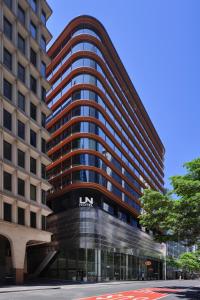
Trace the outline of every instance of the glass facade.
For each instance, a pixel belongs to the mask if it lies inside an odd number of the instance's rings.
[[[48,270],[49,277],[77,281],[98,282],[98,275],[102,274],[101,275],[101,281],[120,280],[142,280],[142,274],[143,272],[146,280],[153,280],[162,279],[162,265],[160,261],[156,259],[150,261],[152,262],[151,268],[145,265],[144,263],[147,258],[139,258],[133,255],[110,251],[107,250],[89,249],[82,248],[70,250],[62,249],[57,256],[54,262]],[[100,260],[101,264],[98,264]]]
[[[59,38],[49,50],[48,54],[52,60],[47,69],[47,77],[52,88],[47,94],[46,101],[52,113],[46,120],[46,128],[52,134],[47,146],[48,154],[52,162],[47,168],[47,177],[53,187],[48,196],[47,203],[55,213],[47,219],[47,228],[54,233],[55,241],[51,245],[58,251],[56,259],[48,268],[48,274],[53,277],[71,280],[85,281],[114,280],[136,280],[141,279],[141,274],[145,272],[145,277],[151,279],[162,279],[162,251],[159,245],[154,242],[152,237],[141,229],[138,219],[141,209],[140,198],[145,188],[150,187],[156,190],[163,191],[163,160],[164,148],[144,109],[140,100],[138,101],[131,84],[124,77],[121,63],[117,55],[110,55],[116,52],[110,41],[105,42],[105,34],[99,33],[99,28],[90,24],[94,21],[92,17],[89,23],[80,22],[78,26],[66,28]],[[88,199],[93,203],[84,209],[80,204],[87,203]],[[151,269],[145,265],[146,259],[151,259]],[[102,227],[106,226],[106,232]]]

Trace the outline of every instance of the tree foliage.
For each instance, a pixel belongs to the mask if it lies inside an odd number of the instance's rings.
[[[183,272],[199,272],[200,270],[200,252],[198,251],[196,252],[187,252],[183,253],[176,259],[171,257],[167,257],[167,265],[172,267]]]
[[[198,252],[196,253],[190,252],[186,253],[184,253],[180,255],[176,262],[179,268],[180,269],[184,271],[191,272],[196,272],[200,271],[200,253]]]
[[[183,241],[187,245],[192,245],[198,242],[200,235],[200,158],[199,158],[185,164],[186,171],[185,175],[174,176],[170,178],[173,189],[164,195],[154,190],[146,189],[141,199],[143,206],[144,212],[140,217],[140,224],[155,233],[155,239],[160,242],[171,241]]]

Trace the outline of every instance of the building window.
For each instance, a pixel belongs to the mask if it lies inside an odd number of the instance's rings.
[[[41,15],[41,20],[44,25],[46,25],[46,12],[45,14],[44,10],[42,10]]]
[[[42,215],[41,218],[41,228],[42,230],[46,230],[46,216]]]
[[[37,37],[37,29],[34,23],[31,21],[30,24],[30,29],[31,35],[35,40]]]
[[[17,151],[18,159],[18,166],[23,167],[21,168],[25,168],[25,154],[22,150],[18,149]]]
[[[31,157],[30,158],[30,172],[34,173],[35,175],[36,173],[36,159],[35,159]]]
[[[46,64],[43,62],[41,62],[41,74],[45,79],[46,77]]]
[[[30,105],[30,115],[32,119],[36,120],[37,118],[37,109],[35,105],[31,102]]]
[[[41,164],[41,177],[44,179],[46,179],[46,166],[43,164]]]
[[[3,123],[5,128],[9,129],[11,132],[12,128],[12,117],[11,113],[10,113],[6,110],[4,108],[3,114],[4,118],[4,122]]]
[[[10,222],[12,221],[12,205],[8,203],[5,203],[4,201],[4,220]]]
[[[36,186],[35,186],[32,184],[30,184],[30,199],[34,201],[36,201]]]
[[[25,97],[22,93],[18,91],[18,106],[21,110],[25,111]]]
[[[4,96],[10,100],[11,102],[12,100],[12,85],[9,81],[8,82],[5,78],[3,83],[4,85]]]
[[[4,171],[4,189],[9,190],[7,191],[12,191],[12,174],[8,173],[9,172]]]
[[[43,86],[41,89],[41,99],[44,103],[46,100],[46,90]]]
[[[19,33],[18,35],[18,48],[24,55],[25,53],[25,40]]]
[[[46,40],[44,36],[42,34],[40,41],[40,45],[42,49],[46,52]]]
[[[11,11],[12,9],[12,0],[4,0],[4,2]]]
[[[24,25],[25,25],[25,12],[19,4],[18,7],[18,18],[20,22]]]
[[[18,136],[23,139],[25,139],[25,124],[19,120],[18,121]]]
[[[34,12],[38,13],[37,12],[37,1],[35,0],[29,0],[29,3]]]
[[[23,196],[25,195],[25,181],[19,178],[18,179],[18,195]]]
[[[37,91],[37,82],[35,78],[31,75],[30,78],[30,87],[31,91],[35,93],[36,95]]]
[[[37,146],[37,137],[35,132],[31,129],[30,130],[30,144],[35,147]]]
[[[103,203],[102,207],[103,209],[103,210],[113,215],[114,215],[114,211],[113,207],[108,204],[104,202]]]
[[[3,60],[4,64],[8,69],[12,70],[12,55],[5,47],[4,49],[4,55]]]
[[[31,47],[30,52],[30,60],[32,64],[36,67],[37,67],[37,54]]]
[[[46,121],[46,116],[42,111],[41,116],[41,123],[42,127],[44,127],[45,129]]]
[[[42,204],[46,205],[46,191],[42,189],[41,192],[41,200]]]
[[[7,37],[8,39],[12,40],[12,25],[8,20],[8,19],[4,17],[4,33]]]
[[[46,153],[46,142],[44,138],[41,138],[41,151],[44,153]]]
[[[25,83],[25,69],[19,62],[18,64],[18,77],[21,81]]]
[[[10,161],[12,161],[12,144],[11,144],[4,140],[3,146],[4,152],[4,159],[6,159]]]
[[[32,228],[36,228],[36,213],[31,211],[30,214],[30,225]]]
[[[21,225],[25,225],[25,210],[23,208],[19,207],[18,208],[18,224]]]

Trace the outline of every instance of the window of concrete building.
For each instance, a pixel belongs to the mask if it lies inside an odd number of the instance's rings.
[[[21,225],[25,225],[25,209],[24,209],[20,207],[18,207],[18,224]]]
[[[41,192],[41,200],[42,204],[45,204],[46,206],[46,191],[42,189]]]
[[[37,119],[37,109],[35,105],[31,102],[30,105],[30,117],[35,120]]]
[[[8,8],[12,10],[12,1],[14,0],[4,0],[5,5],[6,4]]]
[[[12,130],[12,117],[11,113],[4,109],[3,114],[4,119],[3,120],[4,127],[10,130]]]
[[[41,87],[41,99],[44,103],[46,100],[46,89],[43,87]]]
[[[4,49],[3,56],[3,60],[4,64],[8,69],[12,70],[12,55],[5,47]]]
[[[46,14],[44,10],[42,10],[41,15],[41,20],[44,25],[46,25]]]
[[[30,157],[30,172],[34,173],[35,175],[36,173],[36,159],[35,159],[32,157]]]
[[[18,193],[20,196],[24,196],[25,194],[25,181],[20,178],[18,178]]]
[[[46,179],[46,166],[43,164],[41,164],[41,177],[44,179]]]
[[[21,168],[25,168],[25,152],[21,151],[23,150],[17,149],[18,162],[18,166],[23,167]]]
[[[31,35],[35,40],[37,37],[37,29],[34,23],[31,21],[30,24],[30,31]]]
[[[25,53],[25,40],[18,32],[18,48],[24,55]]]
[[[19,21],[24,25],[25,25],[25,12],[23,8],[18,4],[18,12],[17,13]]]
[[[46,216],[42,215],[41,218],[41,226],[42,230],[46,230]]]
[[[23,138],[21,139],[25,139],[25,124],[19,120],[18,121],[18,137]]]
[[[42,127],[44,127],[45,129],[46,121],[46,114],[42,112],[41,115],[41,123]]]
[[[4,220],[10,222],[12,221],[12,205],[8,203],[4,202]]]
[[[46,142],[44,138],[41,138],[41,151],[44,153],[46,153]]]
[[[35,0],[29,0],[29,3],[34,12],[38,13],[37,12],[37,1]]]
[[[23,66],[19,63],[18,64],[18,77],[24,84],[25,82],[25,67]]]
[[[12,25],[5,16],[4,18],[4,33],[7,37],[8,39],[12,40]]]
[[[4,89],[3,90],[4,96],[10,100],[11,102],[12,100],[12,85],[9,81],[4,78],[3,85]]]
[[[34,228],[36,228],[36,213],[31,211],[30,214],[30,226]]]
[[[25,97],[22,93],[18,91],[18,108],[19,108],[24,111],[25,111]]]
[[[44,36],[42,34],[40,41],[40,45],[42,49],[46,52],[46,40]]]
[[[41,70],[41,74],[45,79],[46,77],[46,64],[43,62],[41,62],[41,68],[40,72]]]
[[[33,147],[37,147],[37,137],[35,132],[31,129],[30,130],[30,143]]]
[[[36,186],[32,184],[30,184],[30,199],[34,201],[36,201]]]
[[[32,64],[36,67],[37,65],[37,54],[31,47],[30,52],[30,60]]]
[[[36,94],[37,92],[37,82],[35,78],[31,75],[30,78],[30,88],[32,92]]]
[[[7,191],[12,191],[12,174],[11,174],[7,172],[5,170],[3,175],[4,177],[4,189],[9,190]]]
[[[12,144],[11,144],[4,140],[3,146],[4,152],[4,159],[6,159],[10,161],[12,160]]]

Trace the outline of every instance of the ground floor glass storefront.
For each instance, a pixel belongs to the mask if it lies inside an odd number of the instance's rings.
[[[86,281],[90,282],[116,280],[141,280],[143,276],[146,280],[156,279],[162,279],[162,262],[158,259],[146,257],[137,257],[133,255],[118,252],[96,249],[75,249],[67,250],[61,249],[58,253],[54,262],[49,267],[46,273],[48,277],[76,281]],[[151,263],[148,267],[145,264],[147,261]]]

